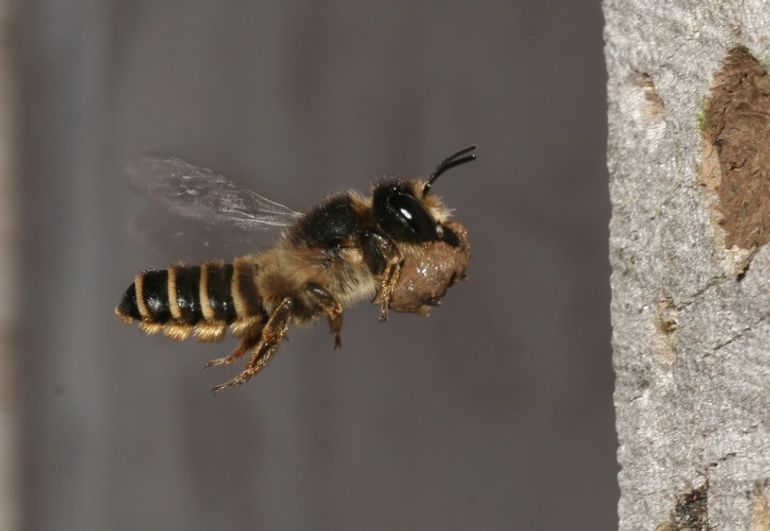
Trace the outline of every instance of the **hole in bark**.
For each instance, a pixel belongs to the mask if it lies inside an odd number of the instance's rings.
[[[625,80],[620,92],[618,101],[621,111],[629,120],[634,129],[645,137],[645,144],[651,151],[658,146],[665,135],[666,123],[664,117],[665,108],[664,103],[657,90],[652,77],[646,72],[632,71]]]
[[[770,507],[764,492],[768,485],[768,479],[755,482],[754,489],[751,494],[752,502],[751,512],[752,516],[750,530],[765,530],[770,529]]]
[[[708,517],[708,493],[709,485],[707,480],[703,485],[688,492],[677,495],[674,509],[671,513],[669,522],[661,524],[656,527],[656,531],[694,530],[703,531],[710,529]]]
[[[747,262],[743,270],[739,272],[737,276],[736,277],[736,281],[739,282],[743,281],[749,269],[750,264],[748,263]]]
[[[669,298],[658,301],[657,306],[657,321],[656,323],[659,331],[666,335],[672,334],[678,327],[678,313],[675,307],[672,299]]]
[[[654,83],[650,75],[644,72],[639,72],[636,76],[636,81],[639,87],[641,88],[644,99],[647,104],[645,111],[653,117],[657,118],[663,114],[664,106],[663,102],[657,91]]]

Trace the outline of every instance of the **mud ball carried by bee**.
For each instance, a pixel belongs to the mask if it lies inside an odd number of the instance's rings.
[[[395,289],[390,307],[394,312],[413,313],[423,316],[429,316],[433,308],[438,305],[448,289],[457,281],[465,278],[465,272],[470,259],[470,247],[467,237],[467,229],[458,222],[449,222],[445,225],[457,234],[461,245],[454,247],[442,241],[427,242],[415,250],[414,254],[407,255],[404,260],[399,281]]]

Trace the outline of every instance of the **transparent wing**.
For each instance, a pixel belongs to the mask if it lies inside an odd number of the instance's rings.
[[[274,245],[276,235],[274,231],[246,231],[239,228],[207,224],[195,219],[181,217],[163,208],[158,208],[156,204],[149,204],[137,209],[128,220],[127,231],[130,237],[144,249],[151,252],[161,262],[179,262],[189,264],[195,264],[205,261],[216,259],[230,260],[234,257],[255,254]]]
[[[133,185],[142,190],[150,197],[166,206],[169,210],[178,215],[199,220],[206,224],[232,226],[247,230],[260,230],[272,228],[283,228],[292,225],[302,214],[240,186],[226,177],[209,169],[196,166],[178,158],[157,158],[148,157],[140,159],[130,166],[127,170]]]
[[[147,157],[137,160],[126,169],[133,187],[139,190],[140,194],[160,204],[161,208],[151,204],[137,210],[129,221],[128,233],[144,247],[168,258],[193,263],[208,259],[219,258],[226,259],[256,252],[272,244],[274,232],[293,224],[302,214],[240,186],[228,178],[209,169],[196,166],[178,158],[159,158]]]

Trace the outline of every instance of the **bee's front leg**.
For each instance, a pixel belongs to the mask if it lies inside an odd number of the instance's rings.
[[[286,334],[293,309],[296,303],[293,297],[286,297],[276,306],[262,330],[260,340],[245,369],[236,377],[231,380],[212,389],[215,394],[223,390],[239,386],[246,382],[267,365],[276,350]]]
[[[322,310],[328,319],[331,334],[334,335],[335,349],[341,347],[341,339],[340,334],[342,325],[343,307],[331,293],[320,285],[313,283],[309,283],[306,287],[306,292],[318,308]]]
[[[381,307],[380,321],[387,320],[389,306],[396,286],[398,282],[404,258],[396,243],[389,237],[381,232],[369,229],[362,234],[362,246],[367,264],[372,273],[380,276],[380,286],[376,295],[372,302],[379,303]]]

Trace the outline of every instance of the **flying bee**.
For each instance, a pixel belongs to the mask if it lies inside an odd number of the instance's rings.
[[[389,310],[427,315],[456,280],[463,278],[471,254],[464,226],[449,220],[450,211],[431,190],[437,179],[448,169],[475,160],[475,144],[457,152],[442,161],[426,180],[389,179],[376,185],[370,198],[351,191],[334,195],[303,214],[237,186],[225,177],[177,159],[143,159],[130,170],[135,181],[143,184],[148,193],[181,215],[246,229],[273,227],[283,229],[277,245],[261,253],[237,258],[230,263],[214,261],[197,266],[182,265],[139,273],[114,310],[117,317],[126,322],[139,321],[139,328],[149,335],[162,332],[171,339],[182,340],[192,335],[200,341],[221,341],[228,326],[241,343],[231,355],[210,361],[205,367],[229,365],[251,352],[244,370],[233,379],[213,389],[214,393],[243,384],[265,367],[293,324],[300,325],[327,318],[336,349],[342,345],[340,336],[344,309],[367,298],[380,305],[380,320],[386,320]]]

